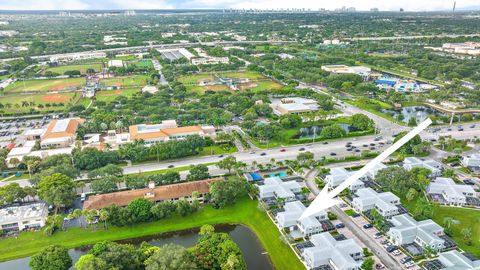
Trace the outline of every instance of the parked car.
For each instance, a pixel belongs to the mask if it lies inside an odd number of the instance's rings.
[[[267,154],[264,152],[263,152],[259,155],[264,156]]]
[[[401,259],[400,258],[400,263],[404,264],[405,263],[410,261],[413,259],[409,256],[405,257]]]
[[[354,217],[358,217],[361,215],[357,213],[354,213],[353,212],[352,217],[356,218]]]
[[[334,152],[331,152],[330,154],[331,156],[335,156],[338,155]]]
[[[394,245],[391,245],[385,249],[390,253],[398,249],[398,247]]]
[[[300,151],[304,151],[306,149],[303,147],[298,150]]]
[[[321,143],[324,145],[329,144],[327,143],[329,142],[325,141]]]
[[[82,193],[81,196],[80,200],[82,201],[80,202],[84,202],[86,199],[86,193]]]
[[[375,266],[375,269],[384,269],[385,267],[383,264],[379,263],[378,262]]]
[[[342,228],[344,228],[346,226],[342,223],[338,223],[340,224],[336,224],[335,226],[337,229]]]
[[[382,237],[382,234],[380,233],[376,233],[374,237],[376,239],[378,239]]]
[[[168,168],[173,168],[175,166],[173,165],[168,165]]]
[[[475,182],[470,179],[466,179],[462,181],[465,183],[463,184],[470,185],[475,185]]]
[[[384,240],[380,242],[382,245],[389,244],[389,241],[388,240]]]
[[[391,253],[395,256],[399,256],[398,255],[402,254],[400,250],[396,249],[398,250],[395,250]]]
[[[414,265],[416,264],[411,261],[408,262],[404,264],[406,268],[410,268],[416,266]]]
[[[281,152],[286,152],[286,148],[285,150],[284,148],[279,151]]]
[[[373,225],[369,223],[365,224],[363,226],[364,229],[368,229],[373,228]]]

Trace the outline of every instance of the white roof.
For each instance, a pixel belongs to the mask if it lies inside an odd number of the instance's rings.
[[[439,254],[438,260],[445,266],[444,270],[479,270],[480,268],[480,260],[473,261],[467,257],[463,254],[456,250],[451,250],[453,251],[444,252]]]
[[[310,240],[315,246],[304,249],[302,253],[303,257],[308,257],[312,262],[311,267],[317,267],[328,264],[332,261],[334,265],[340,269],[357,269],[363,262],[354,260],[351,255],[362,252],[361,247],[352,239],[338,241],[333,238],[331,234],[326,232],[326,233],[312,235]]]
[[[18,206],[5,207],[0,209],[0,224],[4,224],[13,223],[24,220],[39,219],[37,218],[43,217],[47,215],[47,207],[45,203],[39,202],[41,203],[35,203],[26,205]]]
[[[430,183],[426,191],[430,194],[439,194],[446,193],[450,195],[454,195],[458,197],[466,197],[466,194],[475,194],[475,191],[473,187],[468,185],[458,184],[457,184],[450,178],[441,177],[437,177],[435,181]]]
[[[398,208],[393,202],[400,202],[400,200],[397,196],[390,192],[377,193],[377,192],[370,188],[364,188],[356,191],[357,197],[353,198],[352,204],[356,205],[360,204],[364,206],[371,206],[369,207],[377,206],[377,208],[387,211],[394,210]]]
[[[436,233],[439,232],[443,232],[443,228],[436,223],[430,219],[417,222],[412,217],[407,214],[404,214],[392,217],[391,221],[394,226],[390,228],[389,233],[397,234],[401,236],[402,240],[402,244],[408,244],[413,242],[416,237],[420,239],[425,243],[430,245],[434,245],[437,243],[442,243],[445,241],[439,237]]]
[[[25,147],[16,147],[10,150],[10,151],[7,156],[7,158],[13,157],[26,155],[30,153],[33,147],[23,146]]]
[[[38,129],[29,129],[25,131],[24,135],[27,136],[38,136],[42,135],[45,130],[46,129],[40,128]]]
[[[279,198],[288,198],[296,196],[292,190],[298,190],[302,187],[295,181],[290,181],[284,182],[281,178],[277,177],[265,178],[264,185],[259,185],[259,194],[260,198],[276,197]]]

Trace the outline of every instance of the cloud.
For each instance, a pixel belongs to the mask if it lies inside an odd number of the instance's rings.
[[[219,8],[256,8],[261,9],[284,8],[303,8],[315,10],[323,8],[332,10],[343,6],[354,7],[358,10],[368,10],[375,7],[381,10],[398,10],[401,8],[411,11],[420,11],[451,10],[455,0],[400,0],[396,1],[386,0],[337,0],[333,1],[329,0],[298,0],[294,1],[290,0],[132,0],[24,0],[0,0],[0,10],[62,10],[103,9],[171,9],[180,8],[184,9]],[[479,9],[480,7],[478,0],[457,0],[457,9]]]

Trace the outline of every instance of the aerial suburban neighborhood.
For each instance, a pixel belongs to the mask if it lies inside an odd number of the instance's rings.
[[[241,1],[89,1],[23,1],[3,0],[0,9],[0,270],[332,270],[480,270],[480,47],[480,9],[475,1],[356,1]]]

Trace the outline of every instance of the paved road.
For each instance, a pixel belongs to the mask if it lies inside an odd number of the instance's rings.
[[[344,213],[338,206],[330,207],[330,209],[333,213],[337,215],[338,218],[356,237],[374,253],[389,270],[402,270],[401,265],[391,257],[385,249],[374,239],[370,236],[361,228],[351,220],[351,218]],[[307,173],[309,177],[306,181],[307,186],[316,196],[321,192],[313,180],[314,175],[310,172],[311,173]]]

